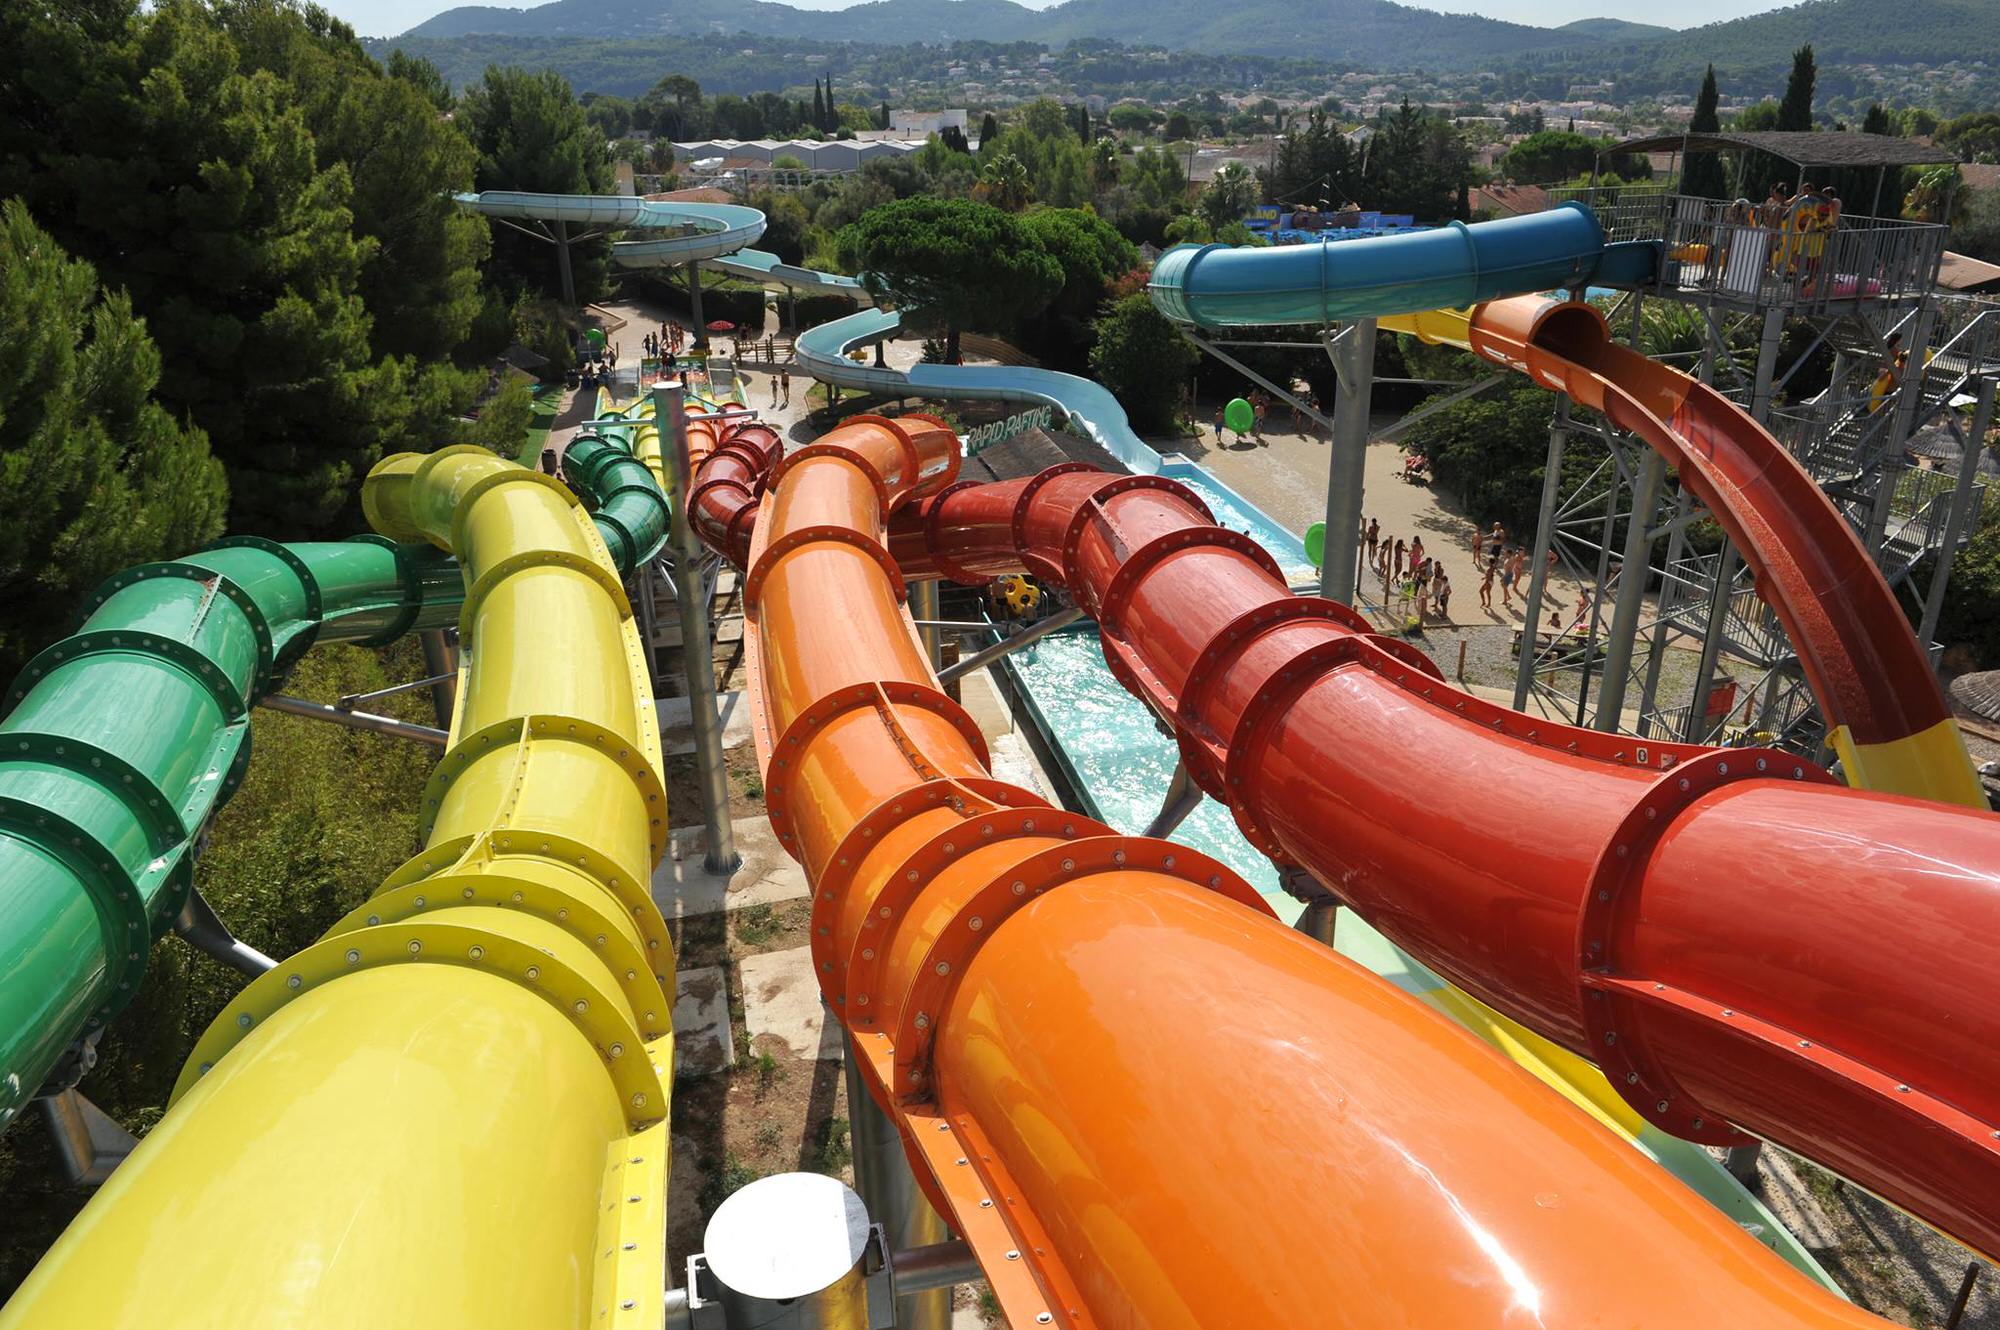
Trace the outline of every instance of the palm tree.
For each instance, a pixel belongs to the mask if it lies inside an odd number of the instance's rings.
[[[1957,187],[1959,170],[1955,163],[1935,167],[1922,173],[1903,199],[1903,216],[1910,220],[1928,222],[1944,222],[1956,226],[1965,222],[1968,205],[1966,191]],[[1945,215],[1949,206],[1950,216]]]
[[[1026,208],[1033,198],[1033,190],[1026,167],[1016,155],[1002,152],[994,156],[984,168],[976,192],[979,198],[1008,212],[1018,212]]]

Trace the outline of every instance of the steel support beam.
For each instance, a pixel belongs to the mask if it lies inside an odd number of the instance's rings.
[[[1176,766],[1159,812],[1141,835],[1151,839],[1160,839],[1169,836],[1201,802],[1204,794],[1193,781],[1184,761]]]
[[[939,668],[942,632],[935,624],[939,611],[938,585],[935,581],[923,580],[909,584],[909,609],[915,619],[928,661],[934,671]]]
[[[912,1170],[897,1126],[872,1097],[860,1068],[861,1055],[850,1040],[843,1056],[856,1190],[866,1206],[871,1220],[883,1226],[891,1251],[934,1247],[950,1238],[948,1227],[924,1197]],[[898,1288],[895,1323],[899,1330],[950,1330],[951,1298],[949,1286],[938,1284],[907,1293]]]
[[[1015,651],[1027,646],[1084,618],[1086,614],[1080,608],[1070,607],[1053,614],[938,672],[939,682],[949,682],[981,668]]]
[[[672,542],[677,568],[684,570],[677,604],[681,626],[681,647],[706,830],[705,866],[711,873],[732,874],[742,861],[734,850],[727,781],[706,597],[699,593],[700,578],[693,574],[701,558],[701,545],[688,516],[686,500],[691,484],[683,385],[678,378],[653,387],[654,420],[662,425],[661,456],[667,473]]]
[[[449,738],[446,730],[414,724],[390,717],[348,710],[283,694],[271,694],[261,699],[257,705],[266,709],[313,719],[324,720],[344,727],[419,741],[443,747]]]
[[[1340,381],[1332,426],[1320,588],[1320,595],[1347,605],[1355,602],[1358,580],[1359,531],[1362,513],[1377,323],[1370,317],[1352,322],[1324,343]]]
[[[426,630],[419,635],[426,668],[434,677],[430,680],[433,709],[440,727],[450,728],[456,703],[459,657],[456,629],[440,629]]]
[[[1970,429],[1964,441],[1942,544],[1926,596],[1918,634],[1919,644],[1928,649],[1935,636],[1958,545],[1972,516],[1974,489],[1987,432],[1991,426],[1997,382],[1988,376],[1980,380]]]
[[[1650,580],[1651,538],[1648,531],[1665,477],[1665,460],[1660,454],[1649,449],[1635,479],[1622,557],[1618,591],[1606,637],[1606,653],[1594,728],[1616,733],[1627,689],[1645,591]]]
[[[1523,631],[1518,657],[1513,706],[1515,710],[1525,710],[1532,689],[1536,660],[1539,607],[1546,589],[1548,553],[1554,538],[1563,458],[1569,421],[1568,398],[1558,397],[1545,462],[1545,476],[1533,549],[1529,561],[1529,581]]]

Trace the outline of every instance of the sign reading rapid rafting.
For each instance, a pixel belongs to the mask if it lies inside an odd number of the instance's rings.
[[[1031,429],[1046,429],[1050,427],[1054,410],[1048,406],[1041,406],[977,428],[964,437],[964,454],[971,456],[992,445],[1017,436]]]

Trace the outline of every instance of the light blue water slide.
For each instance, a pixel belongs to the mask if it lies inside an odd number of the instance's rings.
[[[902,316],[893,310],[866,310],[807,330],[796,339],[795,353],[802,370],[822,382],[882,395],[1011,402],[1051,406],[1066,413],[1071,429],[1101,447],[1135,473],[1154,474],[1161,470],[1161,456],[1134,433],[1123,409],[1109,390],[1089,378],[1034,367],[920,363],[906,371],[849,360],[848,352],[899,334]]]
[[[1175,322],[1205,327],[1315,325],[1468,306],[1489,300],[1560,288],[1631,285],[1649,280],[1662,260],[1659,242],[1607,243],[1595,213],[1572,201],[1541,213],[1470,225],[1456,222],[1431,230],[1347,241],[1268,247],[1181,244],[1158,259],[1147,288],[1157,308]]]
[[[500,220],[572,223],[632,231],[666,233],[613,243],[612,259],[621,266],[634,268],[679,266],[689,263],[752,281],[799,290],[838,294],[872,304],[869,294],[856,279],[786,264],[775,254],[747,248],[763,235],[767,219],[759,209],[738,205],[655,201],[629,196],[566,195],[508,191],[455,194],[454,201],[462,208]]]

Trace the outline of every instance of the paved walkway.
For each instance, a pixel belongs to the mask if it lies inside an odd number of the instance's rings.
[[[1516,593],[1508,607],[1496,580],[1491,610],[1478,603],[1482,574],[1472,559],[1473,524],[1452,501],[1429,486],[1403,480],[1404,452],[1396,443],[1377,440],[1368,446],[1362,514],[1379,522],[1383,540],[1422,538],[1427,556],[1442,562],[1453,586],[1451,627],[1519,626],[1524,619],[1525,587]],[[1297,534],[1324,518],[1330,449],[1325,431],[1271,430],[1258,439],[1219,438],[1206,424],[1196,437],[1156,438],[1147,441],[1163,452],[1178,451],[1192,458]],[[1540,620],[1556,610],[1571,618],[1581,586],[1561,569],[1550,581]],[[1380,607],[1382,581],[1371,575],[1363,585],[1371,604]],[[1401,413],[1377,412],[1370,423],[1375,431],[1389,427]],[[1528,544],[1534,532],[1507,532],[1509,544]]]

